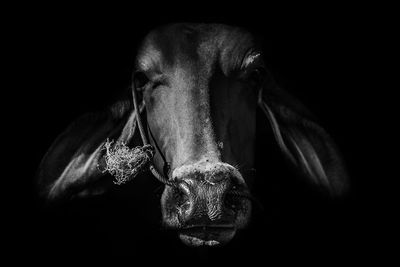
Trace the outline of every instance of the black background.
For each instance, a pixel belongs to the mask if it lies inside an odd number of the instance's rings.
[[[376,116],[369,108],[374,94],[368,81],[375,71],[370,67],[373,56],[370,50],[373,39],[374,16],[363,16],[362,10],[328,6],[297,9],[249,6],[235,8],[235,12],[224,9],[214,10],[209,7],[191,7],[185,12],[155,5],[146,7],[137,5],[122,12],[104,8],[58,7],[38,7],[34,10],[26,9],[10,19],[12,46],[9,54],[12,58],[11,68],[15,71],[9,97],[3,99],[3,104],[13,103],[5,117],[11,118],[7,144],[14,153],[8,168],[13,170],[5,177],[13,181],[13,190],[3,189],[7,199],[6,205],[10,215],[5,216],[9,226],[4,229],[13,258],[42,264],[67,263],[138,264],[139,260],[145,260],[148,264],[237,263],[314,262],[319,264],[349,260],[357,262],[371,259],[375,256],[376,220],[370,188],[377,176],[368,156],[374,145],[368,133]],[[191,249],[183,246],[175,235],[161,229],[159,199],[162,190],[154,179],[146,180],[140,177],[130,184],[113,190],[105,196],[83,201],[76,201],[55,209],[43,209],[34,192],[34,175],[41,158],[57,135],[71,122],[83,113],[101,108],[111,100],[110,96],[129,85],[136,47],[148,31],[157,26],[167,23],[184,21],[225,23],[245,27],[261,37],[268,66],[282,87],[294,94],[318,117],[321,124],[332,136],[341,150],[350,175],[351,191],[343,199],[333,200],[315,193],[289,171],[273,140],[267,123],[258,123],[257,182],[254,192],[264,208],[255,207],[253,222],[226,247],[214,249]]]

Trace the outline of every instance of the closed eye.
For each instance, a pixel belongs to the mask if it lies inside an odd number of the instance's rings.
[[[157,81],[153,81],[152,84],[152,89],[156,89],[158,87],[166,84],[164,81],[160,80],[155,80]]]
[[[167,77],[163,76],[165,75],[161,75],[159,76],[158,76],[152,79],[151,83],[151,87],[153,90],[156,89],[161,86],[168,86],[169,83]]]

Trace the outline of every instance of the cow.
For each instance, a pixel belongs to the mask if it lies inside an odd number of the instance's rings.
[[[83,115],[69,126],[53,143],[42,160],[38,169],[37,182],[40,195],[52,204],[74,198],[87,197],[102,194],[114,185],[109,174],[113,143],[128,152],[144,143],[148,149],[140,155],[149,157],[142,165],[150,168],[156,177],[165,184],[161,199],[162,224],[169,229],[176,230],[181,240],[188,246],[215,246],[227,244],[235,235],[237,231],[246,227],[250,220],[252,207],[251,187],[253,177],[245,172],[255,168],[256,127],[256,109],[261,109],[272,130],[278,146],[289,163],[305,180],[329,195],[340,196],[348,190],[348,179],[343,161],[333,140],[317,122],[312,113],[294,97],[279,87],[266,67],[261,47],[254,36],[245,29],[221,24],[202,24],[180,23],[158,27],[146,36],[137,50],[132,86],[118,101],[101,111]],[[137,174],[125,175],[124,179],[117,180],[117,184],[126,182]]]

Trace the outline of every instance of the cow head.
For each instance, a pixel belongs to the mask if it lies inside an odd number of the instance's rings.
[[[144,40],[136,57],[135,82],[151,134],[151,142],[159,150],[154,159],[155,168],[162,170],[164,161],[162,155],[170,164],[169,179],[180,186],[166,186],[161,198],[162,218],[165,226],[178,231],[181,238],[185,243],[192,246],[225,244],[232,239],[238,229],[244,228],[250,219],[251,203],[247,197],[251,180],[245,173],[255,167],[256,106],[260,106],[270,123],[278,143],[283,152],[303,176],[333,194],[340,194],[346,189],[346,175],[334,144],[330,138],[301,104],[278,87],[265,69],[260,51],[251,34],[241,29],[222,25],[175,24],[166,26],[153,31]],[[85,196],[103,192],[108,186],[97,181],[105,175],[99,167],[104,163],[104,152],[102,148],[107,137],[128,143],[134,143],[136,115],[128,98],[117,103],[103,113],[87,115],[68,128],[55,142],[43,160],[39,172],[39,183],[41,190],[47,198],[52,200],[74,196]]]

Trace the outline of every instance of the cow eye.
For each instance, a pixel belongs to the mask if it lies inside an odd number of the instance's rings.
[[[149,81],[148,77],[142,72],[136,72],[134,77],[134,81],[136,89],[139,90],[143,89],[143,88]]]
[[[247,71],[246,80],[252,87],[256,87],[261,85],[263,82],[265,78],[266,74],[266,70],[262,67],[258,67]]]

